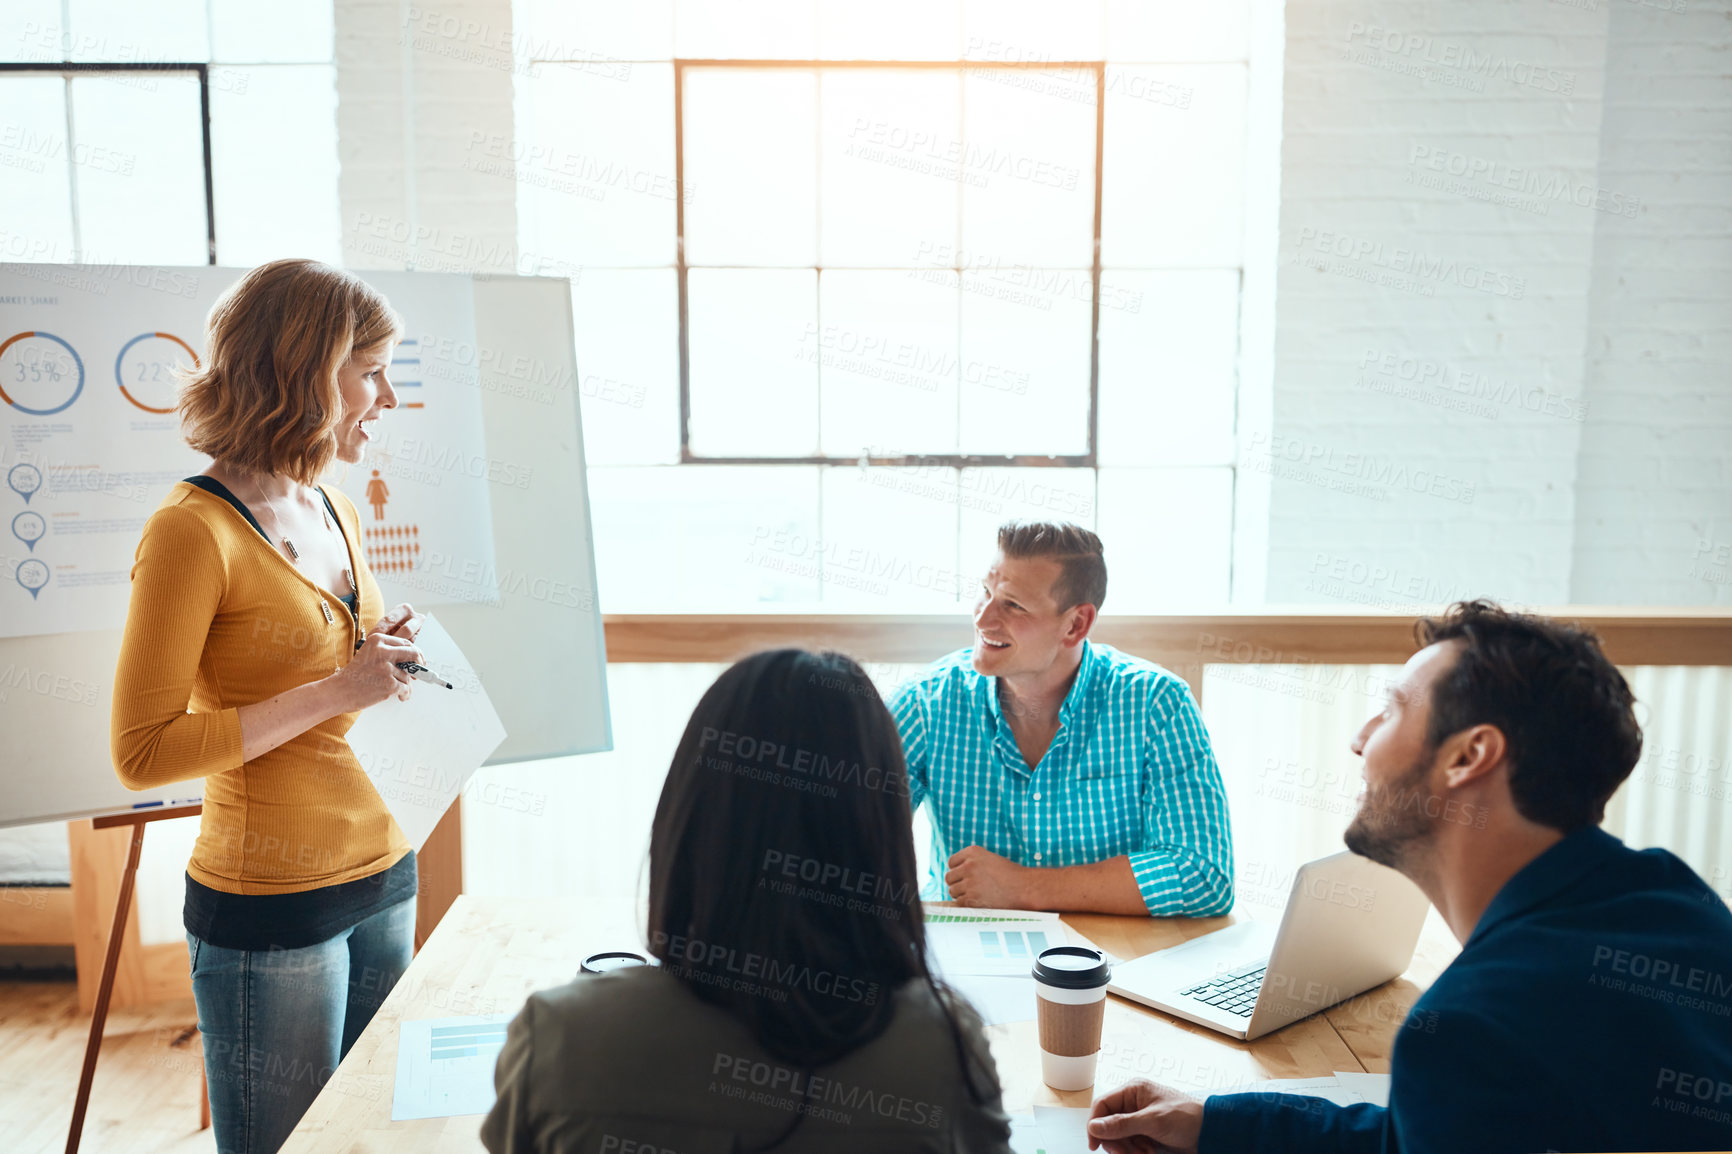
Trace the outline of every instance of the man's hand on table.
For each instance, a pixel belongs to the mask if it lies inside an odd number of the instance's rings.
[[[1140,1078],[1096,1099],[1086,1128],[1090,1149],[1104,1149],[1110,1154],[1142,1154],[1158,1151],[1179,1154],[1196,1154],[1203,1121],[1203,1102],[1192,1097]]]
[[[974,844],[961,850],[949,858],[945,882],[954,901],[962,906],[1028,909],[1028,882],[1034,871]]]
[[[1064,867],[1027,867],[973,844],[949,857],[945,881],[953,901],[962,906],[1097,913],[1125,916],[1148,916],[1148,910],[1127,855],[1121,855],[1098,862]]]

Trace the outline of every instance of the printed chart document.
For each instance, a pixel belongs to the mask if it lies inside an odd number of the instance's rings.
[[[350,746],[412,846],[418,851],[468,780],[507,735],[477,675],[452,638],[432,615],[426,615],[416,642],[428,667],[455,687],[451,689],[418,680],[407,703],[392,697],[363,711],[347,735]]]
[[[1056,914],[1042,912],[939,906],[926,906],[925,921],[933,962],[943,980],[962,993],[981,1015],[984,1025],[1033,1020],[1036,1014],[1035,991],[1031,971],[1040,951],[1070,941],[1066,930]]]
[[[496,1100],[493,1077],[498,1055],[504,1045],[512,1013],[492,1015],[404,1021],[399,1024],[399,1046],[392,1112],[392,1121],[488,1113]]]

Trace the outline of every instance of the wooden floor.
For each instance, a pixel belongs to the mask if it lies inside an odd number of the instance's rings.
[[[201,1047],[191,999],[146,1008],[116,1010],[109,1014],[80,1150],[98,1154],[142,1154],[161,1151],[176,1154],[215,1154],[212,1131],[198,1131]],[[77,1010],[75,982],[0,980],[0,1150],[8,1154],[60,1154],[64,1149],[91,1018]]]

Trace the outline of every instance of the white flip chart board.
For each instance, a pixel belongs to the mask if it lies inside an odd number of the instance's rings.
[[[405,405],[382,420],[366,461],[330,474],[361,511],[365,549],[388,605],[400,600],[429,605],[474,663],[508,732],[489,765],[611,748],[601,613],[597,599],[568,282],[556,279],[360,271],[404,315],[408,330],[392,370]],[[201,796],[198,781],[136,794],[116,779],[109,755],[110,691],[125,618],[127,574],[141,525],[175,481],[206,466],[177,435],[168,366],[203,353],[203,323],[211,304],[244,269],[0,264],[0,770],[0,826],[95,815]]]

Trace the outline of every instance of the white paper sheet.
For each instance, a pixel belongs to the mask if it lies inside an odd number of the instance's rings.
[[[1036,1106],[1033,1112],[1046,1143],[1045,1154],[1089,1154],[1086,1125],[1092,1111],[1090,1107],[1079,1108]]]
[[[496,1099],[493,1077],[498,1055],[506,1040],[507,1027],[515,1014],[490,1015],[404,1021],[399,1024],[399,1048],[392,1111],[392,1121],[487,1113]]]
[[[1032,1115],[1012,1115],[1010,1145],[1015,1154],[1080,1154],[1088,1150],[1086,1126],[1092,1107],[1068,1108],[1035,1106]],[[1215,1093],[1277,1092],[1322,1098],[1340,1105],[1350,1105],[1363,1102],[1387,1106],[1389,1075],[1355,1072],[1336,1072],[1328,1077],[1297,1079],[1272,1079],[1245,1084]]]
[[[448,633],[429,613],[415,642],[433,671],[454,685],[453,690],[418,680],[407,703],[391,698],[365,710],[347,735],[350,746],[412,846],[418,850],[472,775],[507,735],[476,673]]]
[[[1088,1154],[1086,1123],[1091,1112],[1090,1108],[1068,1108],[1036,1106],[1032,1115],[1013,1115],[1010,1120],[1012,1129],[1010,1144],[1013,1154]]]
[[[1390,1089],[1390,1075],[1361,1072],[1350,1072],[1336,1071],[1335,1076],[1342,1086],[1356,1093],[1365,1101],[1378,1106],[1387,1107]]]
[[[1008,1142],[1014,1154],[1046,1154],[1044,1135],[1037,1121],[1031,1114],[1010,1116],[1011,1134]]]
[[[1318,1097],[1343,1106],[1364,1103],[1385,1104],[1387,1100],[1387,1086],[1383,1088],[1384,1102],[1374,1102],[1366,1093],[1375,1093],[1374,1083],[1351,1084],[1342,1080],[1340,1075],[1333,1075],[1325,1077],[1298,1079],[1271,1079],[1252,1082],[1214,1092],[1208,1095],[1246,1093],[1279,1093]],[[1380,1075],[1360,1075],[1361,1078],[1388,1078]]]
[[[1031,977],[961,974],[946,977],[945,981],[963,995],[980,1014],[984,1025],[991,1025],[1034,1020],[1036,1016],[1035,983]]]

